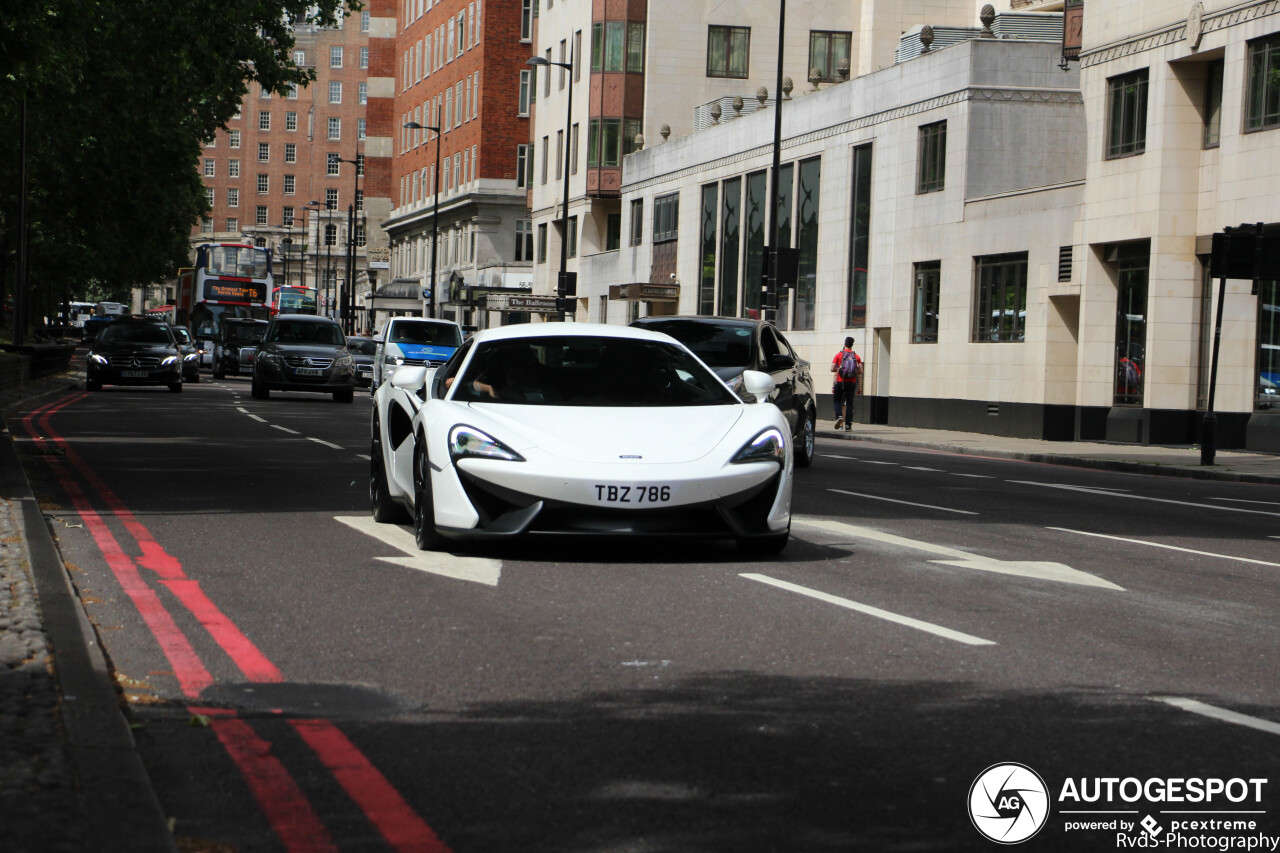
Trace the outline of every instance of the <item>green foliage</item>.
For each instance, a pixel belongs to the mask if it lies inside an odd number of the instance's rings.
[[[326,26],[363,7],[355,0],[243,0],[1,0],[0,5],[0,127],[7,129],[0,137],[0,279],[6,295],[12,294],[18,241],[20,124],[25,98],[29,280],[35,305],[43,294],[85,293],[91,277],[97,293],[117,293],[168,277],[188,262],[189,233],[207,207],[196,165],[204,143],[234,115],[251,84],[281,95],[314,79],[314,71],[294,66],[292,21]]]

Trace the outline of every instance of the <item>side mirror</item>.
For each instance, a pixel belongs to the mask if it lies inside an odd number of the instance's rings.
[[[742,375],[743,388],[749,394],[755,397],[758,402],[765,402],[775,387],[773,379],[768,373],[752,370],[745,370]]]
[[[403,365],[396,370],[390,380],[393,387],[416,393],[424,384],[427,372],[427,367],[413,365]]]

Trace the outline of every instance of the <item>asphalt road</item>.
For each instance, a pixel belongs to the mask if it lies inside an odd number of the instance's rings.
[[[1035,822],[1034,850],[1115,849],[1116,830],[1067,828],[1077,822],[1155,820],[1149,839],[1166,841],[1180,819],[1246,819],[1263,835],[1280,836],[1278,651],[1280,488],[1115,474],[824,439],[814,468],[798,473],[792,542],[780,557],[746,560],[730,543],[534,542],[434,556],[415,553],[407,528],[371,524],[367,507],[369,396],[348,405],[297,393],[252,401],[247,379],[204,379],[183,391],[112,389],[60,399],[13,426],[30,478],[129,702],[140,750],[179,839],[194,850],[644,851],[991,850],[979,828],[1015,837]],[[1263,780],[1248,798],[1174,799],[1086,798],[1097,778]],[[1047,812],[1025,788],[973,786],[985,769],[1012,761],[1036,771],[1047,789]],[[986,794],[991,814],[970,815],[973,789]]]

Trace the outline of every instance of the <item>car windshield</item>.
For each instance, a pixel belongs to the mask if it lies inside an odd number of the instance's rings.
[[[161,345],[172,345],[172,340],[170,334],[163,326],[153,323],[130,323],[112,323],[106,326],[98,336],[98,342],[102,344],[115,343],[131,343]]]
[[[430,345],[440,345],[456,347],[462,343],[458,328],[450,324],[425,322],[400,322],[393,324],[388,342]]]
[[[176,327],[172,329],[175,338],[181,343],[188,344],[192,342],[191,336],[188,330],[184,327]]]
[[[265,327],[256,325],[247,326],[227,323],[224,326],[226,338],[229,342],[257,342],[261,341]]]
[[[711,372],[681,348],[663,342],[614,337],[552,336],[493,341],[478,345],[460,381],[454,383],[453,401],[596,407],[663,407],[709,405],[732,405],[740,402]]]
[[[377,343],[371,339],[364,339],[354,340],[348,339],[348,348],[354,353],[361,355],[375,356]]]
[[[666,334],[681,342],[712,368],[743,367],[754,363],[751,355],[752,329],[750,325],[735,323],[717,323],[694,320],[668,320],[645,323],[642,328]]]
[[[341,331],[336,323],[296,321],[279,321],[272,325],[267,339],[274,342],[310,344],[343,345],[344,339]]]

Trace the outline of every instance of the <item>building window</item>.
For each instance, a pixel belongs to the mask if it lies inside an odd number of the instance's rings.
[[[1108,129],[1106,158],[1111,159],[1144,153],[1147,119],[1147,97],[1148,69],[1143,69],[1132,73],[1118,76],[1108,80]]]
[[[518,115],[526,117],[529,113],[532,101],[533,69],[524,69],[520,71],[518,101]]]
[[[233,149],[240,149],[240,143],[241,135],[239,130],[231,130],[229,133],[229,147]]]
[[[621,241],[621,213],[611,213],[607,215],[606,222],[605,251],[615,251],[620,249]]]
[[[516,187],[527,187],[529,183],[528,179],[529,165],[529,145],[525,144],[517,144],[517,151],[516,174]]]
[[[629,245],[634,246],[639,246],[642,242],[643,228],[643,208],[644,204],[642,199],[636,199],[631,201],[630,206],[630,222]]]
[[[744,238],[744,264],[742,308],[746,316],[759,316],[759,312],[763,287],[765,232],[765,219],[767,188],[765,171],[757,171],[746,175],[743,222]]]
[[[213,207],[215,203],[215,189],[211,187],[205,187],[205,191],[206,201],[209,207]]]
[[[369,65],[369,47],[360,47],[360,63],[359,67],[362,69],[368,69]],[[362,15],[367,15],[369,14],[366,10]]]
[[[365,105],[368,101],[368,83],[363,81],[358,83],[358,104]]]
[[[578,217],[574,216],[568,218],[568,231],[567,258],[577,258],[577,245]]]
[[[941,260],[914,263],[914,282],[912,316],[912,343],[936,343],[938,339],[938,319]]]
[[[596,22],[592,26],[592,49],[591,68],[593,72],[620,72],[624,71],[627,23],[623,21]]]
[[[542,137],[542,143],[540,169],[540,181],[541,185],[546,185],[548,178],[549,140],[549,136]]]
[[[615,168],[620,165],[622,154],[622,132],[623,120],[619,118],[606,118],[602,119],[591,119],[588,128],[588,143],[587,168],[596,167]]]
[[[201,217],[201,234],[206,235],[211,235],[213,232],[213,220],[209,217]]]
[[[839,82],[847,78],[848,70],[846,67],[846,76],[841,76],[839,72],[840,63],[843,61],[847,64],[850,58],[851,32],[811,31],[810,36],[808,72],[811,76],[814,69],[818,69],[820,80],[827,82]]]
[[[799,251],[797,277],[795,284],[795,329],[814,330],[816,321],[816,286],[819,249],[819,220],[818,213],[820,197],[821,157],[815,157],[799,163],[796,208],[797,218],[796,247]]]
[[[1203,147],[1208,148],[1218,147],[1220,143],[1224,61],[1220,59],[1205,64],[1205,82],[1203,116]]]
[[[548,238],[548,229],[546,224],[540,224],[538,227],[536,263],[545,263],[547,258]]]
[[[237,217],[228,217],[226,220],[226,231],[230,233],[239,233],[239,222]]]
[[[528,42],[532,40],[532,30],[534,15],[534,11],[536,4],[535,0],[522,0],[521,6],[520,29],[520,41],[524,42]]]
[[[255,213],[255,224],[261,226],[269,225],[268,206],[256,206]]]
[[[516,220],[515,238],[516,242],[514,260],[518,262],[533,261],[533,237],[532,222],[528,220]]]
[[[304,50],[295,50],[293,53],[293,60],[295,64],[300,67],[306,67],[306,54]]]
[[[227,188],[227,207],[239,207],[239,188]]]
[[[1150,244],[1145,241],[1109,246],[1106,256],[1116,278],[1117,292],[1115,372],[1116,380],[1113,404],[1141,406],[1143,401],[1145,362],[1145,342]]]
[[[257,144],[257,156],[258,162],[269,162],[270,158],[269,143],[260,143]]]
[[[678,219],[679,197],[677,192],[654,199],[652,238],[653,243],[668,242],[678,238]]]
[[[717,225],[719,218],[719,188],[716,183],[702,186],[701,197],[699,255],[699,273],[697,297],[697,314],[708,315],[715,313],[715,290],[717,259]],[[655,242],[657,242],[657,203],[655,203]]]
[[[336,152],[326,152],[326,176],[336,176],[340,174],[340,154]]]
[[[203,162],[203,173],[205,177],[211,178],[216,176],[216,161],[212,159],[205,159]]]
[[[286,120],[285,131],[296,132],[298,127],[297,112],[291,111],[286,113]]]
[[[708,30],[707,77],[748,78],[750,33],[750,27],[710,26]]]
[[[228,176],[231,178],[240,178],[240,163],[239,159],[230,159],[228,162]]]
[[[261,173],[257,175],[256,184],[257,192],[260,194],[265,194],[269,193],[269,175]]]
[[[919,128],[918,149],[918,170],[917,193],[920,194],[943,190],[945,183],[946,132],[946,121],[923,125]]]
[[[283,176],[283,192],[287,195],[293,195],[296,191],[296,176],[292,174],[287,174]]]
[[[846,326],[852,328],[864,327],[866,322],[867,289],[869,262],[871,201],[872,193],[872,144],[864,144],[853,149],[853,189],[851,203],[851,220],[849,277],[847,287],[847,303]]]
[[[331,140],[336,140],[341,138],[341,117],[329,117],[327,120],[327,138]]]
[[[284,206],[282,209],[282,223],[284,227],[292,227],[295,223],[295,208],[292,206]]]
[[[1280,35],[1275,35],[1250,42],[1248,46],[1248,85],[1245,127],[1246,131],[1260,130],[1280,126]]]
[[[337,245],[337,224],[327,223],[324,227],[323,245],[330,247]],[[328,284],[327,279],[325,284]]]
[[[270,112],[263,111],[258,113],[258,129],[261,131],[269,131],[271,128],[271,116]]]
[[[976,292],[973,342],[1020,342],[1024,340],[1027,291],[1028,254],[1024,252],[980,257],[975,262]]]
[[[339,209],[339,190],[335,188],[329,188],[325,190],[325,208],[329,210],[335,210]]]
[[[342,81],[330,81],[328,89],[329,93],[328,98],[330,104],[338,104],[342,103]]]
[[[367,135],[367,119],[363,117],[357,118],[357,138],[361,140],[366,139]]]
[[[332,68],[339,68],[343,67],[343,46],[339,45],[332,45],[330,48],[330,59],[329,66]]]
[[[643,73],[644,69],[645,34],[645,24],[640,22],[628,22],[627,27],[626,62],[626,71],[630,73]]]
[[[297,162],[297,145],[293,143],[285,143],[285,153],[284,155],[285,163],[292,164]]]

